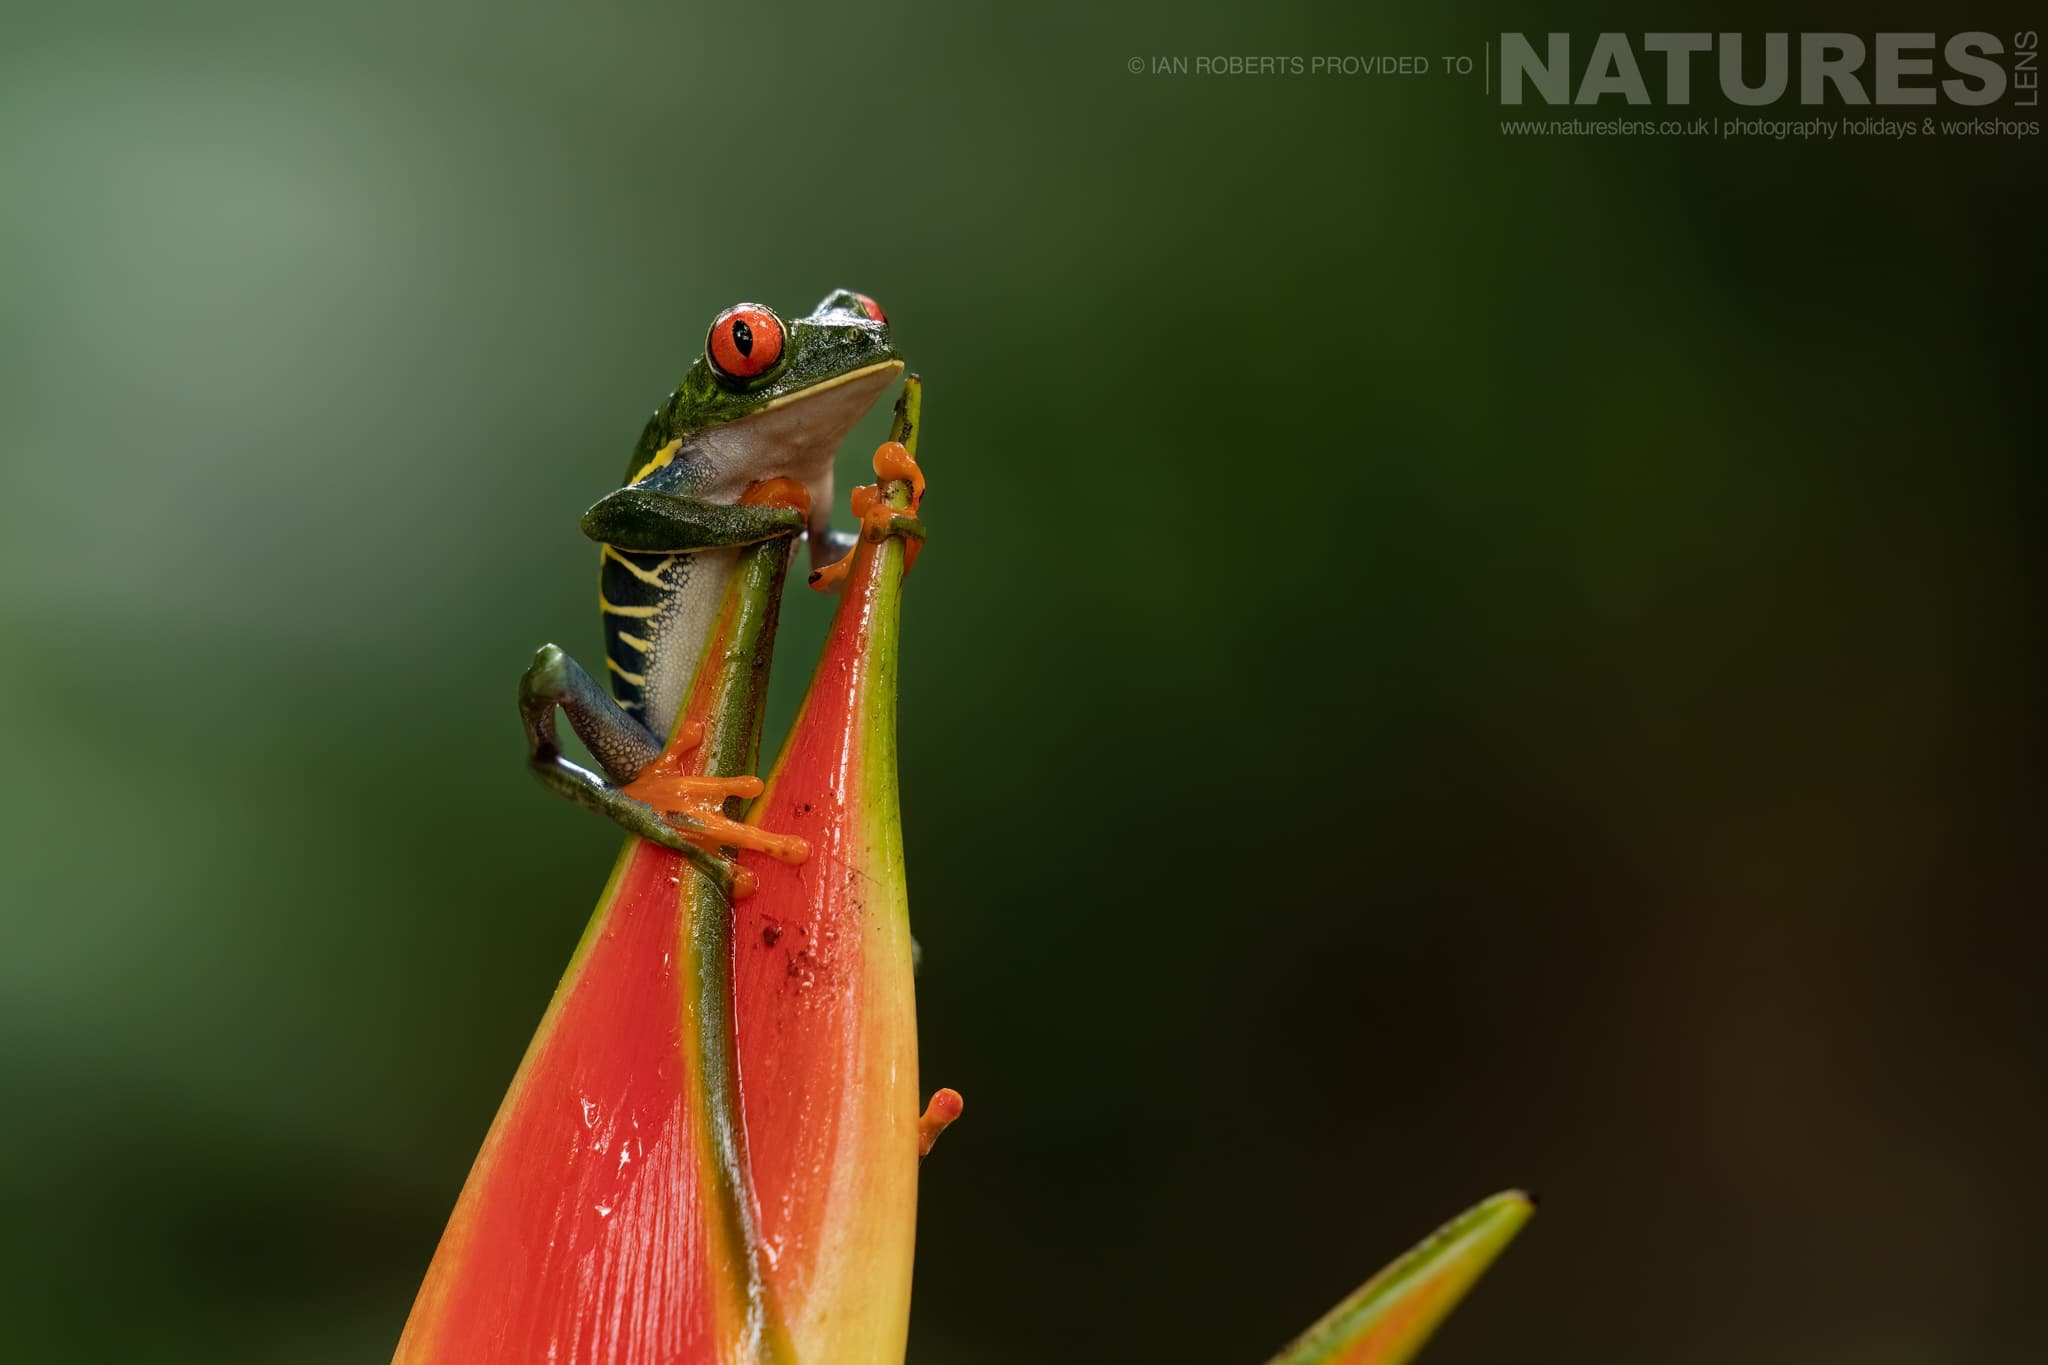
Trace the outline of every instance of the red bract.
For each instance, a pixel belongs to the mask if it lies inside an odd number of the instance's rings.
[[[751,852],[740,856],[759,888],[736,906],[734,987],[741,1095],[771,1292],[801,1360],[900,1362],[907,1328],[919,1147],[919,1111],[911,946],[898,804],[895,730],[897,637],[906,545],[884,528],[879,544],[865,538],[843,583],[840,605],[810,690],[753,816],[765,829],[804,838],[810,855],[796,866]]]
[[[637,840],[626,850],[483,1146],[435,1257],[396,1355],[399,1362],[675,1361],[720,1359],[740,1308],[730,1282],[737,1249],[718,1218],[708,1217],[704,1095],[685,1033],[684,944],[678,930],[679,880],[690,873],[681,855]]]

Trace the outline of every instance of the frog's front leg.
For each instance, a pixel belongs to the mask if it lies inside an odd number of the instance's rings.
[[[775,503],[723,505],[629,485],[608,495],[586,513],[582,524],[586,536],[621,549],[665,553],[750,543],[797,531],[805,532],[813,573],[845,558],[859,542],[859,534],[829,527],[829,503],[819,506],[806,517],[803,507]]]
[[[744,501],[734,504],[715,503],[630,484],[607,495],[586,512],[580,525],[587,538],[624,550],[657,553],[681,553],[751,544],[806,530],[807,509],[782,502]],[[750,497],[801,496],[801,489],[791,481],[777,479],[748,492]]]

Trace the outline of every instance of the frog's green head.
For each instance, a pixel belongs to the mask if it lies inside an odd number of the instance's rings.
[[[784,475],[815,484],[822,468],[828,490],[830,461],[844,437],[903,370],[883,310],[871,297],[847,290],[835,290],[807,316],[786,319],[764,305],[746,302],[723,310],[712,322],[703,348],[665,407],[658,412],[627,480],[712,497],[735,495],[749,482]]]

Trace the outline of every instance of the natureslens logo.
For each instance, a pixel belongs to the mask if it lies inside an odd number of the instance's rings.
[[[1694,33],[1598,34],[1588,47],[1564,33],[1547,34],[1542,52],[1522,33],[1501,34],[1497,90],[1501,104],[1522,104],[1526,93],[1548,105],[1596,105],[1613,96],[1631,105],[1687,105],[1705,82],[1714,82],[1727,102],[1749,108],[1780,103],[1899,106],[1947,104],[1981,107],[2009,99],[2009,107],[2033,107],[2039,101],[2039,33],[2024,30],[2008,40],[1987,32],[1960,32],[1939,41],[1933,33],[1877,33],[1868,38],[1852,33]],[[1645,70],[1662,81],[1655,99]]]

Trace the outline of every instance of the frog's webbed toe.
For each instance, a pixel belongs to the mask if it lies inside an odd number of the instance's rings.
[[[807,859],[810,847],[800,836],[776,834],[724,813],[729,799],[752,800],[764,790],[761,778],[751,775],[716,777],[689,771],[685,756],[702,744],[703,724],[693,720],[683,724],[666,750],[619,790],[620,794],[660,814],[679,839],[696,850],[719,858],[734,896],[744,896],[752,890],[753,876],[722,857],[720,849],[756,850],[787,864],[799,864]],[[678,846],[666,838],[661,841],[671,847]]]
[[[851,511],[862,521],[859,533],[845,533],[850,551],[811,573],[808,583],[821,591],[832,590],[846,577],[852,562],[851,547],[863,539],[879,541],[895,535],[905,537],[908,547],[906,566],[913,563],[926,531],[918,512],[925,489],[924,474],[906,447],[900,441],[890,440],[879,445],[872,460],[878,482],[857,486],[850,494]],[[895,506],[883,494],[884,489],[895,482],[908,486],[907,505]]]

